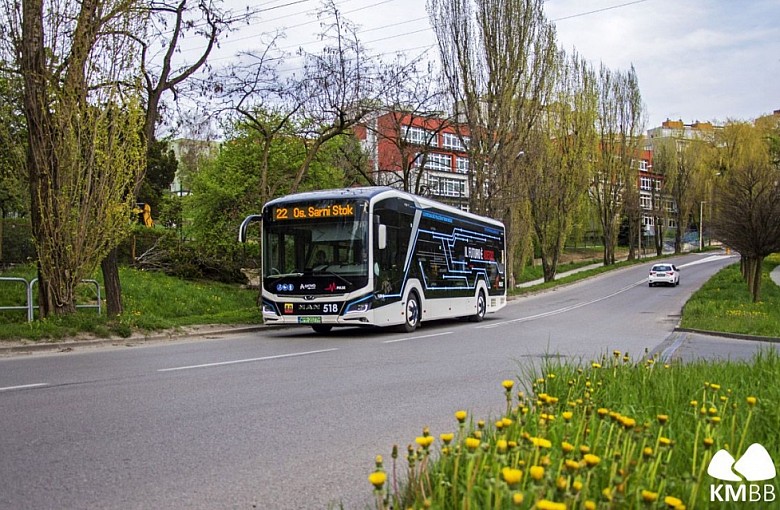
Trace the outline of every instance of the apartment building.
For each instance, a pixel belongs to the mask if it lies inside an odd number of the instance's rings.
[[[464,124],[453,122],[440,113],[430,112],[408,112],[388,110],[377,114],[355,129],[355,133],[369,157],[369,162],[373,179],[378,184],[402,188],[405,181],[412,192],[416,191],[418,179],[420,193],[464,210],[468,210],[469,186],[469,160],[466,147],[470,140],[468,127]]]

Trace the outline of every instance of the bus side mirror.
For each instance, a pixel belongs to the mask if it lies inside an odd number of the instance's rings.
[[[242,243],[246,242],[247,236],[247,228],[250,223],[258,221],[262,221],[262,215],[250,215],[245,218],[242,222],[239,228],[238,241]]]
[[[377,232],[378,238],[378,249],[383,250],[387,247],[387,230],[386,225],[379,223]]]

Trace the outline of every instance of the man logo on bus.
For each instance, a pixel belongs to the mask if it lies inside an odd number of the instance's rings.
[[[284,306],[284,313],[287,314],[293,314],[294,312],[294,305],[291,303],[285,303]]]

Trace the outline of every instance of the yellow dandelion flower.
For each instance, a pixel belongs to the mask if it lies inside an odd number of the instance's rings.
[[[544,476],[545,470],[542,466],[533,466],[529,469],[529,473],[532,479],[536,481],[540,481]]]
[[[559,476],[556,480],[556,486],[559,490],[564,491],[568,488],[568,481],[565,477]]]
[[[440,433],[440,438],[443,443],[448,444],[454,439],[454,434],[452,433],[442,433],[441,435]]]
[[[621,356],[621,352],[618,350],[614,350],[613,353],[613,355],[616,359],[620,357]]]
[[[658,497],[658,493],[647,490],[642,490],[641,492],[641,496],[644,502],[649,503],[651,503],[657,501]]]
[[[417,444],[426,449],[432,444],[434,440],[433,436],[419,436],[415,438],[416,445]]]
[[[552,444],[549,440],[543,438],[535,437],[531,437],[530,440],[535,446],[543,448],[551,448]]]
[[[504,427],[508,427],[512,425],[515,422],[511,419],[506,417],[501,420]]]
[[[381,468],[383,464],[383,459],[382,455],[376,455],[375,458],[375,464],[377,468]]]
[[[706,449],[707,448],[708,449],[712,447],[714,443],[714,439],[710,437],[707,437],[703,439],[703,443]]]
[[[455,416],[458,422],[460,423],[464,423],[467,417],[467,412],[464,410],[460,410],[455,412]]]
[[[515,506],[521,506],[524,500],[524,494],[520,492],[515,492],[512,496],[512,501]]]
[[[502,454],[506,453],[508,448],[508,444],[507,441],[502,439],[497,441],[496,444],[497,451]]]
[[[542,499],[536,503],[535,508],[538,510],[566,510],[567,508],[566,503],[559,503],[544,499]]]
[[[587,445],[581,445],[579,448],[580,453],[584,455],[585,454],[590,453],[590,447]]]
[[[611,501],[612,499],[612,489],[609,487],[607,487],[602,490],[602,495],[607,501]]]
[[[496,429],[500,431],[504,426],[504,425],[502,420],[499,420],[495,422],[495,425]]]
[[[720,390],[721,386],[718,384],[713,383],[709,385],[710,389],[714,390],[715,391]]]
[[[516,485],[521,481],[523,473],[521,470],[507,467],[502,468],[502,477],[505,482],[510,486]]]
[[[567,422],[568,422],[572,419],[573,415],[573,412],[569,411],[566,411],[562,413],[562,418]]]
[[[575,446],[570,443],[564,441],[562,444],[562,448],[565,454],[566,453],[570,453],[574,450]]]
[[[600,408],[596,410],[600,418],[604,418],[609,414],[609,410],[605,408]]]
[[[510,380],[504,380],[502,383],[503,388],[507,391],[511,391],[514,385],[514,381]]]
[[[673,442],[672,441],[670,438],[665,437],[661,436],[663,437],[659,437],[659,445],[664,446],[671,446]]]
[[[371,484],[377,489],[381,489],[386,482],[387,476],[384,472],[379,471],[375,471],[369,475],[368,479]]]
[[[580,465],[578,462],[570,459],[567,459],[564,464],[567,469],[571,471],[575,471],[579,469]]]
[[[576,480],[572,483],[571,487],[573,492],[578,493],[582,490],[583,486],[583,484],[580,480]]]
[[[714,416],[718,414],[718,412],[717,408],[713,407],[708,408],[708,412],[710,416]]]
[[[589,467],[593,467],[597,465],[600,461],[601,460],[598,456],[591,454],[584,454],[583,459],[588,466]]]
[[[713,424],[718,424],[721,422],[721,418],[718,416],[712,416],[714,417],[710,418],[710,422]]]
[[[598,369],[602,368],[601,364],[597,363],[598,362],[593,362],[591,365],[593,369]]]
[[[691,402],[690,400],[690,405],[695,408],[698,407],[698,401],[696,400],[692,400]]]
[[[658,422],[662,425],[667,423],[669,418],[669,416],[664,414],[658,414],[657,417]]]
[[[471,451],[473,451],[480,447],[481,441],[478,439],[473,437],[469,437],[465,439],[465,444],[467,448]]]
[[[683,504],[681,500],[678,498],[671,496],[667,496],[664,498],[664,502],[668,507],[672,508],[676,508]]]
[[[748,396],[746,399],[748,405],[751,407],[755,406],[757,403],[757,398],[753,396]]]
[[[652,457],[654,453],[652,448],[650,447],[645,447],[643,450],[643,456],[646,457]]]
[[[585,510],[595,510],[597,509],[597,505],[594,501],[590,500],[585,500],[584,505]]]
[[[483,420],[479,420],[477,423],[477,427],[480,429],[484,429],[485,425],[485,421]]]

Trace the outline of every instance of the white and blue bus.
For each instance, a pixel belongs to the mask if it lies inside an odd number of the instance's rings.
[[[320,333],[327,333],[335,326],[397,326],[405,332],[414,331],[422,321],[461,317],[481,321],[487,313],[495,312],[506,305],[505,229],[500,221],[465,212],[438,202],[387,187],[363,187],[300,193],[275,199],[264,205],[261,215],[248,216],[240,226],[239,241],[246,242],[248,224],[262,220],[262,313],[265,324],[307,325]]]

